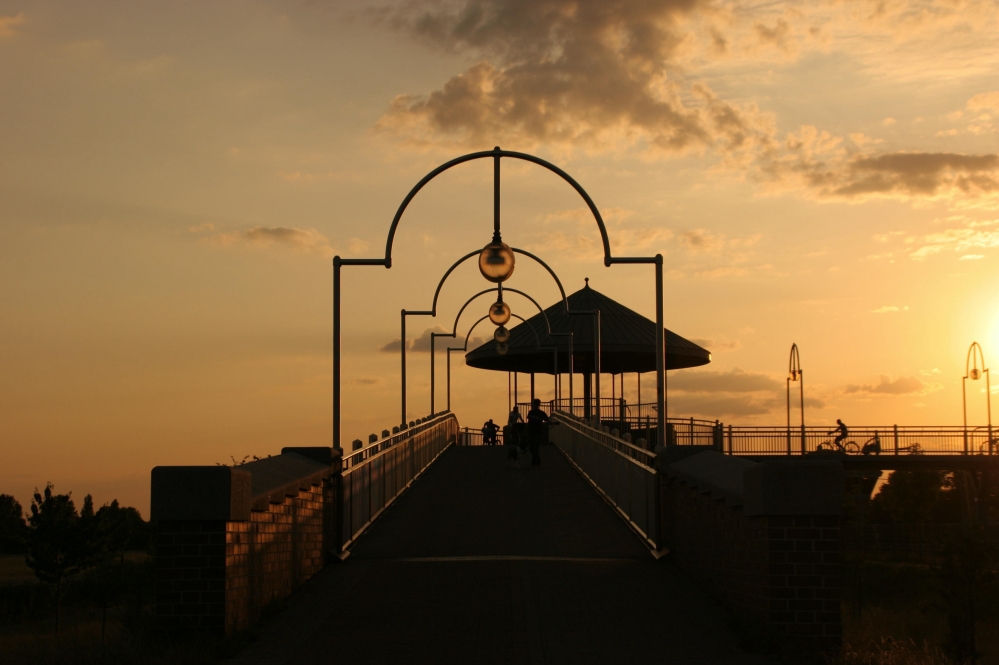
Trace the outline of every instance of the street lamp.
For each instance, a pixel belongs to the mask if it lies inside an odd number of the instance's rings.
[[[800,364],[800,358],[798,349],[795,342],[793,343],[790,351],[788,375],[786,380],[787,396],[787,454],[790,456],[792,452],[790,418],[790,382],[799,382],[801,423],[801,452],[803,456],[806,451],[806,446],[803,397],[803,371]]]
[[[991,444],[992,436],[989,369],[985,367],[985,363],[982,350],[978,342],[973,342],[969,348],[966,358],[966,373],[962,380],[962,397],[964,432],[964,453],[968,455],[969,449],[967,426],[967,410],[966,383],[969,378],[974,381],[979,380],[984,374],[986,381],[988,436],[987,441],[989,454],[992,454],[993,448]],[[981,364],[981,369],[979,369],[979,360]]]

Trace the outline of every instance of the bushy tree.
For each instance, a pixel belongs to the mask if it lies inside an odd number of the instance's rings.
[[[960,507],[952,475],[944,471],[931,470],[894,471],[871,502],[869,514],[872,522],[912,524],[936,522],[952,522],[960,520]]]
[[[29,526],[25,561],[41,581],[56,585],[56,634],[59,632],[62,585],[65,579],[87,566],[90,561],[91,549],[85,526],[77,512],[70,494],[60,495],[53,493],[53,485],[49,483],[42,493],[34,493],[28,521]],[[93,515],[92,502],[86,501],[85,509],[89,503],[89,514]]]
[[[22,508],[18,501],[12,496],[0,493],[0,553],[9,554],[18,554],[24,552],[27,525],[25,521]]]

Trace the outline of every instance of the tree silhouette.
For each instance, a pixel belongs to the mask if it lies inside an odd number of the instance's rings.
[[[56,585],[56,634],[59,634],[62,585],[65,578],[78,572],[89,563],[91,549],[84,525],[69,494],[59,495],[53,493],[53,485],[49,482],[44,491],[34,493],[28,521],[29,527],[25,560],[40,581]],[[84,510],[93,518],[92,502],[88,494]]]
[[[18,501],[12,496],[0,493],[0,553],[13,554],[23,553],[27,529],[22,508]]]

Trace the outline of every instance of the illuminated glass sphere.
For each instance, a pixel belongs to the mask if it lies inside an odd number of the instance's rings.
[[[511,311],[509,306],[505,302],[499,301],[492,304],[490,307],[488,316],[491,322],[497,326],[503,326],[508,322],[511,317]]]
[[[499,355],[506,355],[509,349],[508,344],[504,343],[500,343],[496,345],[496,350]]]
[[[501,242],[494,242],[485,246],[480,254],[479,261],[479,268],[482,275],[490,282],[499,283],[506,281],[513,273],[515,266],[515,257],[509,246]]]
[[[978,380],[981,376],[981,372],[978,368],[974,368],[970,371],[969,375],[972,380]]]
[[[510,338],[510,332],[507,328],[503,326],[499,326],[496,330],[494,334],[494,340],[499,343],[506,343]]]

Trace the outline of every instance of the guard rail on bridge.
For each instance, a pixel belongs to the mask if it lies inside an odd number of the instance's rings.
[[[596,429],[590,424],[564,412],[556,412],[553,420],[559,424],[549,429],[549,437],[568,459],[655,553],[660,551],[658,483],[655,466],[656,454],[624,439]]]
[[[367,527],[386,508],[451,444],[456,443],[459,429],[456,417],[449,411],[425,419],[402,431],[391,434],[344,458],[342,477],[342,495],[339,502],[341,517],[337,534],[338,552],[344,552]]]
[[[800,455],[815,452],[827,441],[832,447],[835,436],[831,426],[786,427],[780,426],[741,426],[700,419],[667,417],[666,445],[693,446],[710,446],[726,454],[751,457]],[[908,426],[894,424],[850,426],[847,440],[856,443],[845,452],[859,454],[865,444],[878,437],[881,455],[986,455],[999,456],[999,429],[982,426],[973,427],[953,426]],[[656,404],[629,404],[623,399],[601,398],[601,424],[622,434],[630,434],[634,443],[643,438],[650,450],[656,441]],[[544,402],[543,407],[577,418],[583,415],[585,404],[581,398]],[[517,403],[523,417],[531,407],[530,403]]]
[[[163,627],[230,634],[248,628],[270,601],[285,596],[316,573],[327,559],[342,556],[356,539],[449,445],[455,443],[459,425],[453,413],[446,412],[415,421],[347,455],[330,447],[285,447],[279,455],[236,466],[155,467],[152,471],[151,514],[155,534],[156,618]]]

